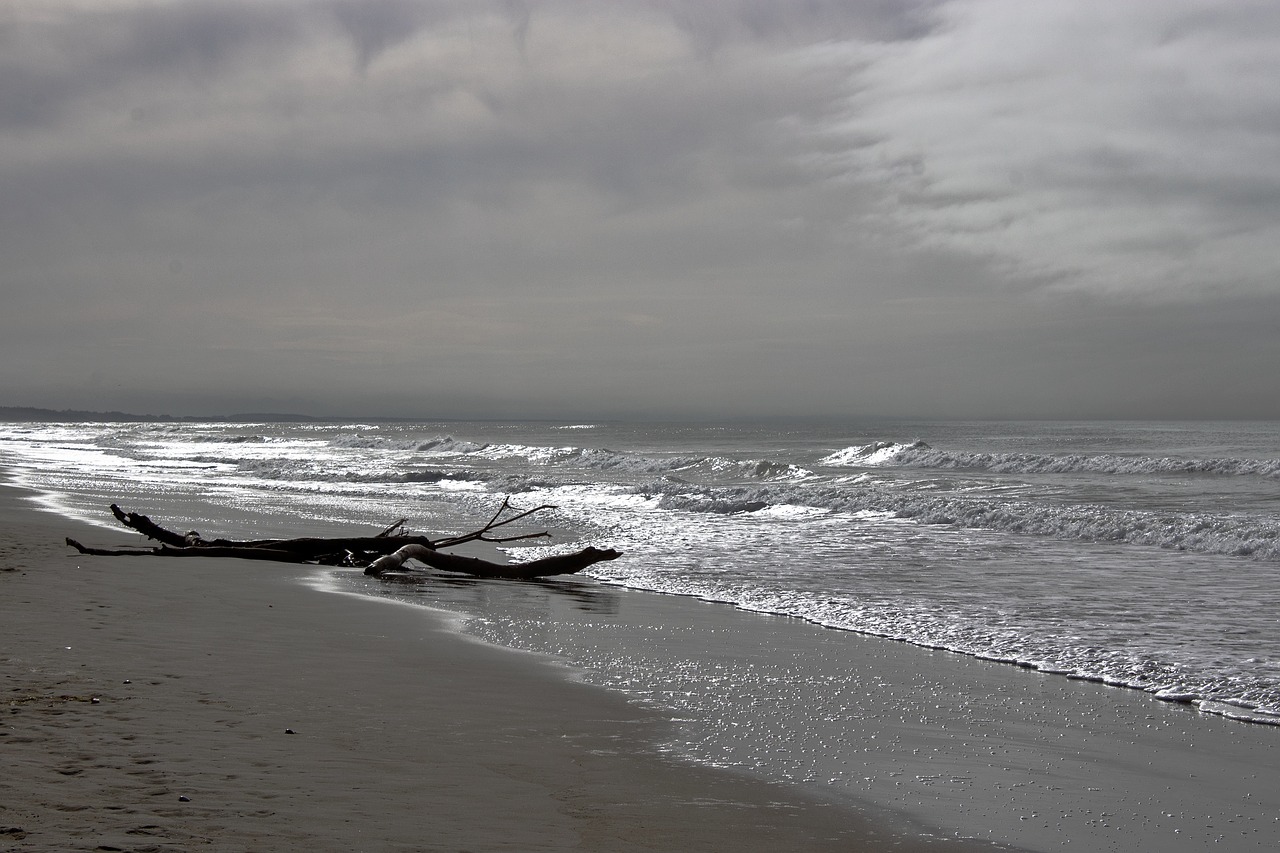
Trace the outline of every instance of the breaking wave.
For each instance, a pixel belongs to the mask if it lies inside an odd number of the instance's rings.
[[[442,455],[450,454],[461,455],[477,453],[486,449],[489,445],[475,443],[446,436],[434,438],[424,442],[415,442],[414,449],[419,452],[427,452]]]
[[[1280,560],[1280,521],[1271,516],[1219,516],[1185,512],[1153,512],[1086,504],[1058,504],[1004,499],[994,500],[885,488],[875,484],[767,485],[751,488],[699,488],[683,482],[664,481],[648,483],[636,492],[659,495],[662,508],[687,511],[723,513],[754,512],[768,506],[787,505],[809,506],[835,513],[877,512],[921,523],[1088,542],[1138,545],[1265,560]]]
[[[849,447],[824,457],[820,464],[834,467],[849,466],[888,466],[961,470],[982,470],[1000,473],[1050,474],[1061,473],[1085,473],[1119,475],[1167,474],[1280,477],[1280,459],[1223,458],[1199,459],[1109,455],[1054,455],[1015,453],[974,453],[939,450],[921,441],[907,443],[881,442]]]
[[[765,480],[794,480],[812,476],[812,472],[791,463],[757,459],[739,460],[716,456],[653,456],[611,450],[607,448],[565,447],[558,448],[517,445],[490,445],[474,450],[474,455],[493,461],[512,459],[522,459],[532,464],[553,467],[579,468],[594,471],[644,475],[657,475],[666,473],[702,471],[722,477]]]

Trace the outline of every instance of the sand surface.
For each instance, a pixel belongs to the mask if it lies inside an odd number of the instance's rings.
[[[427,578],[393,593],[471,615],[469,630],[504,644],[549,653],[579,668],[585,678],[646,700],[680,725],[666,735],[675,748],[718,764],[750,768],[771,779],[791,779],[796,789],[921,821],[935,831],[996,840],[1036,851],[1083,849],[1096,853],[1199,853],[1210,848],[1245,853],[1280,850],[1280,727],[1241,723],[1142,693],[761,614],[682,597],[648,594],[569,579],[551,583],[515,585]]]
[[[567,680],[562,670],[535,656],[496,649],[458,636],[438,612],[318,591],[298,582],[310,569],[230,560],[80,557],[63,544],[64,536],[111,542],[110,535],[34,509],[20,491],[0,487],[0,836],[0,851],[247,851],[756,851],[991,850],[990,845],[895,837],[853,807],[782,785],[689,764],[658,753],[653,745],[668,738],[670,721],[613,693]]]

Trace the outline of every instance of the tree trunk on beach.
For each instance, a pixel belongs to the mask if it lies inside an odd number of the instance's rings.
[[[197,531],[178,533],[158,525],[145,515],[123,511],[116,503],[110,506],[113,515],[125,526],[161,544],[155,547],[108,549],[87,547],[70,537],[65,542],[82,554],[94,556],[141,556],[227,557],[278,562],[361,567],[371,576],[407,571],[404,564],[412,558],[436,570],[489,578],[524,579],[575,573],[595,563],[619,558],[618,550],[589,547],[571,554],[554,556],[520,564],[502,564],[475,558],[443,553],[440,549],[474,541],[501,543],[550,536],[546,531],[502,537],[490,535],[496,530],[552,506],[543,505],[527,511],[515,511],[506,499],[488,522],[477,531],[434,540],[425,536],[395,535],[407,522],[403,518],[377,535],[333,538],[315,537],[261,540],[204,540]]]

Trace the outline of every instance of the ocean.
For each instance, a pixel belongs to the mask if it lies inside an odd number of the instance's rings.
[[[110,502],[204,534],[246,537],[374,530],[405,517],[413,531],[435,536],[477,529],[506,497],[519,509],[550,504],[523,530],[550,529],[552,538],[514,543],[507,549],[514,561],[571,551],[589,544],[623,550],[625,558],[586,571],[597,583],[685,596],[1129,689],[1244,722],[1280,725],[1280,424],[1177,422],[870,422],[844,424],[428,423],[0,423],[0,459],[53,510],[125,533],[105,511]],[[349,572],[340,581],[367,594],[404,594]],[[494,641],[535,645],[495,632]]]

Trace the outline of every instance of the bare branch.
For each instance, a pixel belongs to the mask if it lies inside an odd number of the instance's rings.
[[[407,518],[402,518],[387,528],[377,535],[379,537],[386,537],[390,536],[399,529],[404,528],[407,523]]]

